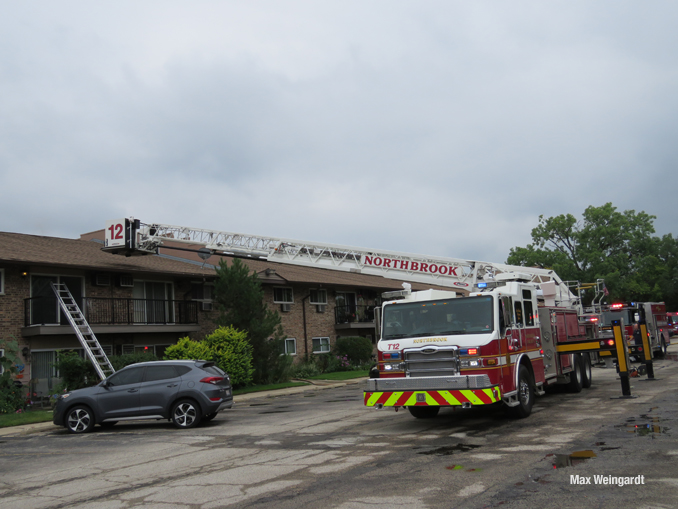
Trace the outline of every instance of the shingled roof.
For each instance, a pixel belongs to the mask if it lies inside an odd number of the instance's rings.
[[[71,239],[4,232],[0,232],[0,263],[43,265],[123,273],[151,273],[203,278],[216,276],[214,265],[204,264],[194,252],[176,251],[161,248],[160,255],[151,255],[126,257],[103,252],[102,247],[103,230],[82,235],[80,239]],[[355,287],[379,289],[402,289],[402,281],[377,276],[337,270],[300,266],[255,259],[242,259],[242,261],[266,283],[291,284]],[[449,290],[451,288],[412,282],[412,290],[436,289]],[[228,264],[232,264],[233,258],[222,256]],[[216,265],[218,261],[213,258],[208,260]],[[196,250],[201,246],[195,246]]]
[[[102,244],[94,241],[90,241],[4,232],[0,232],[0,262],[16,264],[46,265],[70,268],[127,273],[156,273],[203,277],[215,275],[214,268],[202,268],[193,264],[157,256],[139,256],[131,257],[117,256],[101,251]]]

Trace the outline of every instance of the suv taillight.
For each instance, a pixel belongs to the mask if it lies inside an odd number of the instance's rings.
[[[206,377],[200,380],[200,382],[205,383],[210,383],[216,385],[219,383],[217,382],[221,382],[225,379],[222,377],[216,377],[212,376],[210,377]]]

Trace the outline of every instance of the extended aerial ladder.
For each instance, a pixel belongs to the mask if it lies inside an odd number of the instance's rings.
[[[554,290],[552,297],[558,305],[569,307],[578,305],[578,298],[570,290],[569,285],[561,280],[553,270],[443,257],[431,256],[280,238],[228,232],[156,223],[145,224],[134,218],[108,221],[106,225],[104,250],[116,254],[132,255],[157,253],[159,247],[171,247],[174,243],[201,246],[200,251],[231,256],[261,259],[273,262],[328,269],[380,276],[384,278],[472,290],[476,284],[493,282],[501,273],[512,273],[534,283],[553,283]]]
[[[64,313],[68,320],[84,350],[88,358],[92,363],[98,375],[102,381],[108,376],[112,375],[115,371],[83,314],[69,290],[65,284],[50,283],[55,294],[60,307]]]

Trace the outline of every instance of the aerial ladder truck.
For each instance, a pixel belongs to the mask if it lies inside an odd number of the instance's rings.
[[[159,248],[189,245],[211,254],[260,259],[272,262],[373,275],[405,282],[403,291],[388,292],[376,318],[379,339],[377,370],[364,391],[364,404],[370,407],[406,407],[416,417],[432,417],[444,406],[468,407],[503,402],[516,416],[529,416],[536,395],[543,394],[547,384],[566,383],[575,393],[591,384],[591,369],[585,353],[614,350],[614,337],[592,337],[579,317],[582,312],[581,299],[571,291],[572,284],[561,280],[552,270],[461,259],[413,254],[153,223],[147,224],[133,218],[107,221],[103,251],[128,256],[158,253]],[[408,281],[448,288],[412,292]],[[468,297],[458,297],[458,288],[468,292]]]

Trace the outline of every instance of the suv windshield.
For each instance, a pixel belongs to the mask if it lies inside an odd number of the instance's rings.
[[[494,330],[492,296],[482,296],[450,299],[426,302],[396,303],[385,306],[383,321],[383,340],[409,337],[416,337],[440,335],[453,335],[486,333]]]

